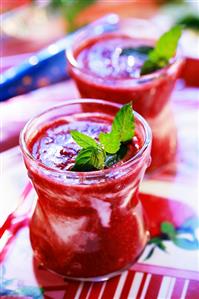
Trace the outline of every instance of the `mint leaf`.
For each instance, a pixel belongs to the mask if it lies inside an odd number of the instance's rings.
[[[112,127],[112,133],[113,131],[116,135],[118,132],[119,137],[121,142],[125,142],[131,140],[134,135],[134,131],[135,127],[134,122],[134,117],[131,104],[126,104],[119,110],[114,119]]]
[[[71,169],[74,171],[89,171],[102,169],[104,168],[105,154],[103,149],[99,147],[94,147],[90,146],[81,150],[76,158],[76,162],[73,168]]]
[[[162,68],[163,68],[168,65],[168,60],[160,59],[158,61],[146,60],[143,65],[141,71],[141,75],[144,75],[152,73]]]
[[[164,67],[168,65],[169,64],[169,60],[175,55],[179,39],[180,39],[182,32],[182,27],[177,25],[173,27],[168,31],[162,35],[156,44],[156,46],[153,50],[149,52],[148,58],[144,63],[141,69],[141,75],[143,75],[148,74]]]
[[[99,135],[99,139],[104,148],[107,153],[114,154],[119,150],[121,142],[126,142],[130,140],[131,140],[134,135],[134,131],[135,127],[134,122],[134,117],[131,104],[126,104],[119,110],[115,117],[112,125],[112,129],[110,133],[102,133]]]
[[[73,131],[70,131],[71,135],[74,140],[79,146],[83,148],[94,147],[98,147],[98,143],[94,139],[87,135],[82,133],[75,130],[71,130]]]
[[[119,161],[123,159],[127,152],[128,148],[126,144],[121,144],[121,145],[118,151],[114,154],[108,154],[106,155],[105,164],[106,167],[110,167],[115,164],[119,162]]]
[[[178,25],[182,25],[183,27],[183,28],[192,30],[199,31],[199,16],[198,16],[195,14],[190,14],[186,15],[179,19],[178,20],[176,23]]]
[[[172,240],[176,238],[176,232],[175,228],[172,223],[168,222],[166,222],[166,221],[162,223],[161,226],[161,232],[168,235],[168,237]]]
[[[102,133],[102,131],[99,135],[99,140],[102,145],[103,145],[106,152],[111,154],[115,154],[120,148],[120,141],[118,132],[114,132],[112,131],[109,133]]]
[[[71,131],[71,135],[77,144],[83,148],[78,154],[75,161],[75,164],[71,170],[76,171],[89,171],[101,169],[105,167],[109,167],[116,163],[124,157],[128,149],[127,145],[125,143],[131,140],[134,135],[135,128],[134,121],[134,117],[131,104],[126,104],[119,110],[114,119],[110,133],[105,133],[101,132],[99,135],[99,139],[100,143],[97,143],[95,139],[94,139],[89,136],[74,130]]]
[[[148,46],[140,46],[138,47],[133,47],[123,48],[121,53],[120,56],[124,56],[137,55],[141,54],[142,55],[148,55],[151,50],[152,52],[153,48],[154,47]]]
[[[151,60],[155,60],[158,58],[156,57],[166,59],[168,60],[172,58],[175,54],[179,39],[180,38],[182,33],[182,29],[181,26],[174,26],[168,31],[162,35],[158,41],[154,50],[149,53],[149,57]]]

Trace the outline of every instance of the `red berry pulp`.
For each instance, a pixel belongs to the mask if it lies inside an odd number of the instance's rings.
[[[150,143],[143,151],[146,141],[145,130],[141,121],[136,117],[136,134],[129,146],[128,151],[124,159],[108,169],[92,172],[76,172],[70,171],[79,149],[69,133],[71,129],[76,129],[96,139],[100,132],[107,132],[111,126],[113,115],[99,112],[73,114],[71,110],[71,115],[51,120],[35,129],[28,136],[26,141],[29,157],[24,154],[25,164],[38,196],[38,201],[30,225],[30,236],[33,249],[36,257],[45,267],[62,275],[69,277],[94,280],[105,279],[126,268],[136,261],[146,245],[148,237],[148,232],[145,224],[145,220],[138,194],[139,183],[150,160]],[[112,113],[115,114],[116,106],[107,108],[106,112],[112,109]],[[92,105],[88,103],[86,109],[93,109]],[[100,105],[95,104],[98,111]]]
[[[101,131],[105,133],[111,131],[111,118],[102,118],[98,116],[97,118],[91,117],[87,120],[79,118],[79,119],[72,122],[72,123],[65,120],[60,120],[43,127],[31,141],[29,148],[34,158],[41,162],[45,165],[55,169],[66,170],[71,170],[75,163],[75,160],[81,148],[77,144],[73,139],[70,133],[71,130],[76,130],[89,136],[93,138],[97,141],[99,141],[98,137]],[[127,144],[127,152],[121,161],[116,164],[121,164],[128,160],[138,152],[140,148],[140,143],[139,136],[134,136],[132,140]]]

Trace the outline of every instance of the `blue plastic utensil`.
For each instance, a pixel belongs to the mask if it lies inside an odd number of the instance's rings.
[[[43,50],[30,57],[18,66],[10,68],[0,75],[0,101],[4,101],[12,97],[29,92],[43,86],[45,86],[53,84],[69,78],[67,71],[67,62],[65,53],[66,49],[70,46],[76,33],[86,29],[96,30],[99,32],[110,32],[114,30],[117,26],[119,19],[116,14],[109,14],[88,25],[74,33],[68,35],[64,38],[55,43],[52,44]]]

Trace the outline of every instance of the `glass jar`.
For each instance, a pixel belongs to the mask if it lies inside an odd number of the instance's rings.
[[[175,156],[177,145],[177,140],[175,124],[170,116],[172,113],[169,105],[169,99],[182,66],[183,60],[178,51],[169,66],[150,74],[140,76],[137,72],[136,67],[139,69],[142,64],[140,61],[145,58],[130,56],[126,59],[120,55],[122,50],[129,47],[148,46],[154,46],[155,42],[160,34],[155,26],[150,21],[135,19],[123,19],[117,18],[111,27],[105,26],[103,31],[96,28],[88,28],[75,35],[72,45],[66,52],[69,65],[69,72],[71,76],[75,81],[81,96],[87,98],[99,98],[124,104],[132,101],[134,110],[141,114],[150,124],[153,133],[152,152],[152,161],[151,168],[156,168],[172,161]],[[132,77],[126,74],[131,71],[134,66],[135,72]],[[172,125],[167,126],[170,120]],[[162,119],[167,120],[162,124]]]
[[[139,199],[139,185],[150,162],[151,133],[148,124],[139,114],[135,113],[136,129],[136,135],[141,139],[141,146],[137,154],[122,164],[104,170],[85,172],[64,171],[51,168],[43,164],[33,157],[29,149],[28,144],[38,130],[50,123],[63,118],[72,119],[76,118],[80,115],[85,118],[89,117],[108,116],[113,118],[121,106],[110,102],[99,100],[82,99],[70,101],[63,105],[52,108],[27,123],[21,133],[20,143],[26,167],[30,178],[37,193],[38,201],[30,225],[30,239],[35,256],[45,268],[69,278],[94,281],[105,280],[119,273],[133,264],[138,258],[144,249],[149,237],[142,205]]]

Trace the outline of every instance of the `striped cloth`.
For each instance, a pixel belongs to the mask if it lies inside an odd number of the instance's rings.
[[[120,276],[114,278],[109,281],[96,283],[95,284],[86,282],[79,283],[71,282],[67,285],[52,287],[45,287],[45,298],[49,298],[57,299],[61,298],[66,299],[107,299],[111,298],[116,299],[186,299],[198,299],[199,281],[166,275],[159,275],[143,272],[138,272],[132,270],[126,271]]]

